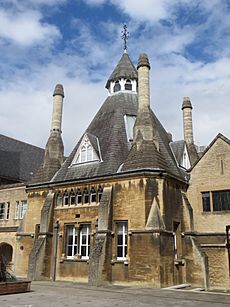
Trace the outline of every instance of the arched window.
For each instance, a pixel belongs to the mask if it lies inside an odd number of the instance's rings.
[[[97,192],[98,194],[98,202],[102,201],[101,200],[102,195],[103,191],[103,189],[100,185]]]
[[[95,151],[87,135],[85,135],[80,146],[76,156],[77,156],[76,161],[74,158],[74,163],[82,163],[94,161],[98,161],[99,159],[96,152]]]
[[[70,195],[70,205],[75,205],[75,198],[76,200],[75,194],[73,190],[71,190]]]
[[[88,188],[85,188],[84,193],[84,204],[88,204],[89,202],[89,193],[87,189]]]
[[[130,80],[127,80],[125,84],[125,90],[132,90],[132,84]]]
[[[63,196],[63,205],[69,205],[69,195],[67,191],[66,190]]]
[[[10,263],[12,261],[13,249],[11,245],[6,243],[2,243],[1,245],[0,243],[0,257],[1,255],[3,259],[1,259],[0,258],[0,262],[2,260],[5,264],[6,262],[6,265]]]
[[[119,82],[120,81],[116,81],[113,89],[114,92],[117,92],[121,90],[121,86]]]
[[[62,206],[62,195],[61,191],[58,191],[56,198],[56,206]]]
[[[78,189],[76,195],[76,204],[78,205],[82,204],[82,194],[80,189]]]
[[[96,203],[96,191],[93,186],[90,192],[90,203]]]

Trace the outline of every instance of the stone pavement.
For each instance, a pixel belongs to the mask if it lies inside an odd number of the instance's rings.
[[[119,307],[137,307],[155,306],[159,307],[172,306],[194,306],[198,307],[203,306],[209,306],[222,307],[230,306],[230,294],[224,294],[204,293],[182,290],[170,290],[146,288],[120,286],[94,287],[84,284],[69,282],[32,282],[32,291],[28,293],[7,295],[0,296],[0,307],[60,307],[79,306],[88,307],[92,306],[97,307]]]

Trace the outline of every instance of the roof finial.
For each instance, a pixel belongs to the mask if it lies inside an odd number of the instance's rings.
[[[127,41],[129,37],[129,32],[128,32],[126,24],[124,24],[123,29],[124,30],[120,33],[122,33],[121,37],[124,41],[124,52],[127,52]]]

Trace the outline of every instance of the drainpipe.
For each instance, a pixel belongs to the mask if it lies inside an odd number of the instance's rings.
[[[59,229],[60,225],[59,226],[59,222],[58,220],[55,224],[54,222],[54,228],[53,232],[54,238],[53,255],[52,264],[52,273],[51,277],[52,281],[55,281],[56,279],[56,266],[57,256],[58,240]]]
[[[229,269],[229,275],[230,273],[230,225],[227,225],[226,228],[226,234],[227,240],[226,247],[228,251],[228,255]]]

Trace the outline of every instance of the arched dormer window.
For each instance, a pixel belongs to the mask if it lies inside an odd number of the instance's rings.
[[[117,92],[121,90],[121,86],[119,81],[116,81],[113,89],[114,92]]]
[[[63,196],[63,205],[69,205],[69,195],[67,191],[66,190]]]
[[[132,90],[132,84],[130,80],[128,79],[125,84],[125,90]]]
[[[99,143],[98,139],[94,136],[91,136],[92,139],[91,140],[88,134],[85,134],[79,147],[75,157],[73,160],[73,164],[77,164],[90,162],[99,161],[99,155],[96,151],[99,151]],[[95,148],[93,147],[91,141],[94,144]]]

